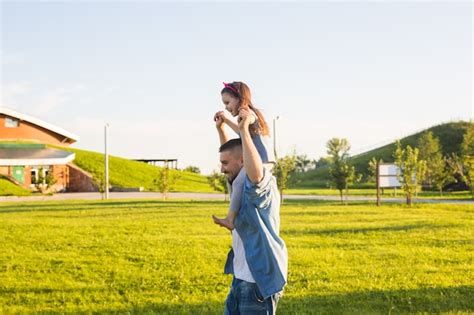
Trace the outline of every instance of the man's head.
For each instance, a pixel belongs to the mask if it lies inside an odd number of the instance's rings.
[[[219,149],[220,155],[221,168],[221,172],[227,176],[230,183],[236,178],[240,171],[243,166],[242,143],[240,138],[237,139],[232,139],[223,144]]]

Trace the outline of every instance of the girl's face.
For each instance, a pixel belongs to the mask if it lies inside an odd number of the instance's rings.
[[[239,114],[239,109],[240,103],[239,99],[235,97],[228,93],[223,93],[222,96],[222,100],[225,106],[225,109],[228,111],[235,117]]]

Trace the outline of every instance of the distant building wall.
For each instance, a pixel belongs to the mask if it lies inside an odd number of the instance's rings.
[[[69,143],[65,142],[66,138],[49,130],[43,128],[30,123],[26,121],[19,121],[18,127],[13,127],[13,128],[5,126],[5,118],[9,116],[0,114],[0,140],[17,141],[25,140],[48,144],[65,146],[69,146]]]
[[[53,176],[56,182],[55,182],[53,186],[55,191],[66,191],[69,184],[69,167],[66,165],[55,165],[51,167],[50,171],[52,171]]]
[[[73,192],[95,192],[99,191],[98,186],[94,182],[91,175],[82,170],[78,167],[72,164],[68,164],[67,166],[69,170],[69,184],[66,191]]]

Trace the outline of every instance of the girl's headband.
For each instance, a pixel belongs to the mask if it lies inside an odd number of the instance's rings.
[[[239,94],[239,92],[233,87],[229,84],[224,82],[223,83],[225,88],[227,88],[231,90],[237,94],[238,96]]]

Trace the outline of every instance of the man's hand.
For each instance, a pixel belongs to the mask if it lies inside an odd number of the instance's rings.
[[[255,116],[250,110],[245,108],[241,108],[239,111],[238,123],[238,127],[241,132],[246,131],[248,131],[249,127],[249,125],[253,124],[255,121]]]

